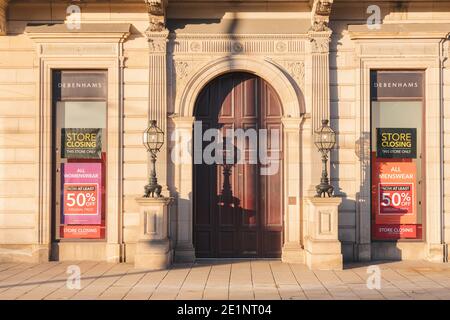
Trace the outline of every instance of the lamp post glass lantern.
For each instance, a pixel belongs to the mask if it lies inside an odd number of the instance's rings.
[[[150,154],[151,158],[151,171],[149,180],[149,184],[145,188],[145,193],[144,197],[161,197],[161,193],[162,187],[157,183],[156,170],[156,165],[155,167],[156,159],[156,155],[160,150],[164,143],[164,133],[156,124],[156,120],[150,120],[149,125],[143,134],[143,143],[145,147]]]
[[[330,185],[327,170],[328,154],[335,145],[336,141],[336,134],[329,125],[329,120],[322,120],[322,127],[315,133],[314,138],[314,143],[322,155],[322,172],[320,184],[316,186],[316,197],[324,197],[328,194],[328,197],[333,197],[334,187]]]

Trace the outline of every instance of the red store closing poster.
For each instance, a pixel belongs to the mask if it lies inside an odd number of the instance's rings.
[[[417,210],[416,206],[417,188],[417,173],[416,164],[410,159],[399,160],[389,159],[376,159],[373,161],[372,176],[372,213],[374,218],[374,222],[373,226],[375,239],[383,240],[388,239],[414,239],[420,237],[421,227],[417,225]]]
[[[67,163],[63,165],[63,190],[62,223],[64,224],[62,231],[64,238],[100,238],[101,210],[101,203],[102,173],[101,163]]]

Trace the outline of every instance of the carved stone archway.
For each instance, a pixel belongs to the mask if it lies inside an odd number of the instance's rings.
[[[193,115],[196,98],[205,85],[215,78],[224,73],[241,71],[255,74],[267,81],[272,85],[279,95],[283,105],[283,113],[284,117],[300,117],[305,111],[303,97],[299,96],[295,90],[290,80],[283,72],[283,71],[270,61],[266,59],[257,59],[246,56],[229,56],[220,58],[209,63],[204,66],[191,76],[184,89],[176,109],[178,114],[184,116],[189,117]]]
[[[175,114],[172,118],[169,136],[174,135],[175,144],[191,143],[193,136],[194,109],[196,100],[202,89],[211,81],[222,74],[232,72],[248,72],[257,75],[268,82],[274,88],[281,100],[283,112],[283,131],[285,168],[283,177],[284,229],[285,237],[281,260],[289,262],[303,262],[302,243],[302,235],[300,223],[301,217],[301,180],[299,167],[301,162],[301,132],[300,127],[305,110],[302,96],[299,96],[291,81],[279,67],[267,59],[236,55],[219,58],[205,65],[195,72],[186,83],[182,93],[175,106]],[[176,235],[175,252],[175,260],[180,262],[193,261],[195,257],[195,251],[193,245],[193,237],[192,222],[193,216],[192,189],[192,154],[187,154],[187,158],[191,160],[175,164],[170,171],[173,172],[173,190],[176,190],[177,202],[176,226],[173,231]]]

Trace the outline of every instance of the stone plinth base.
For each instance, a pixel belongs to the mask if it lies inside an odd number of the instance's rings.
[[[137,198],[136,200],[140,207],[139,239],[136,245],[135,256],[134,260],[136,268],[142,268],[154,270],[165,269],[169,267],[172,262],[172,251],[168,237],[169,232],[168,217],[169,207],[174,199],[162,197],[160,198]]]
[[[282,256],[281,258],[282,262],[287,263],[294,263],[303,264],[305,263],[305,259],[304,250],[298,243],[292,243],[289,242],[285,243],[282,249]]]
[[[113,244],[98,242],[61,242],[59,243],[53,243],[51,253],[52,251],[51,259],[55,261],[81,261],[85,260],[94,261],[106,261],[112,263],[120,263],[120,244]]]
[[[142,268],[154,270],[166,269],[171,265],[172,261],[172,250],[170,250],[170,244],[168,240],[164,240],[160,241],[157,240],[153,241],[148,241],[144,240],[138,242],[136,247],[135,262],[135,268]]]
[[[306,263],[309,268],[313,270],[343,270],[343,261],[341,245],[338,239],[338,207],[342,202],[341,198],[309,198],[307,201],[308,214],[307,218],[308,226],[308,233],[305,240],[305,253]]]
[[[306,255],[306,265],[312,270],[343,270],[343,257],[341,253],[341,244],[339,241],[319,240],[306,239],[305,247]]]
[[[0,263],[9,263],[13,262],[28,263],[40,263],[49,261],[49,245],[29,244],[0,244]]]
[[[176,244],[174,255],[174,261],[178,263],[191,263],[195,261],[195,251],[192,242],[181,241]]]

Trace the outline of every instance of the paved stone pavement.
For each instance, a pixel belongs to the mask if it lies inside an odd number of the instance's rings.
[[[381,269],[381,289],[369,290],[366,284],[369,275],[367,271],[368,264],[357,264],[347,265],[343,271],[309,271],[305,265],[285,264],[275,260],[252,260],[250,261],[203,261],[188,265],[176,265],[169,270],[153,271],[134,268],[132,264],[112,264],[100,262],[52,262],[40,264],[8,263],[0,263],[0,300],[7,299],[131,299],[135,300],[152,299],[235,299],[239,300],[266,299],[442,299],[450,300],[450,264],[439,264],[419,261],[415,262],[384,262],[372,263]],[[81,286],[80,290],[67,288],[67,268],[72,265],[80,266],[81,273]]]

